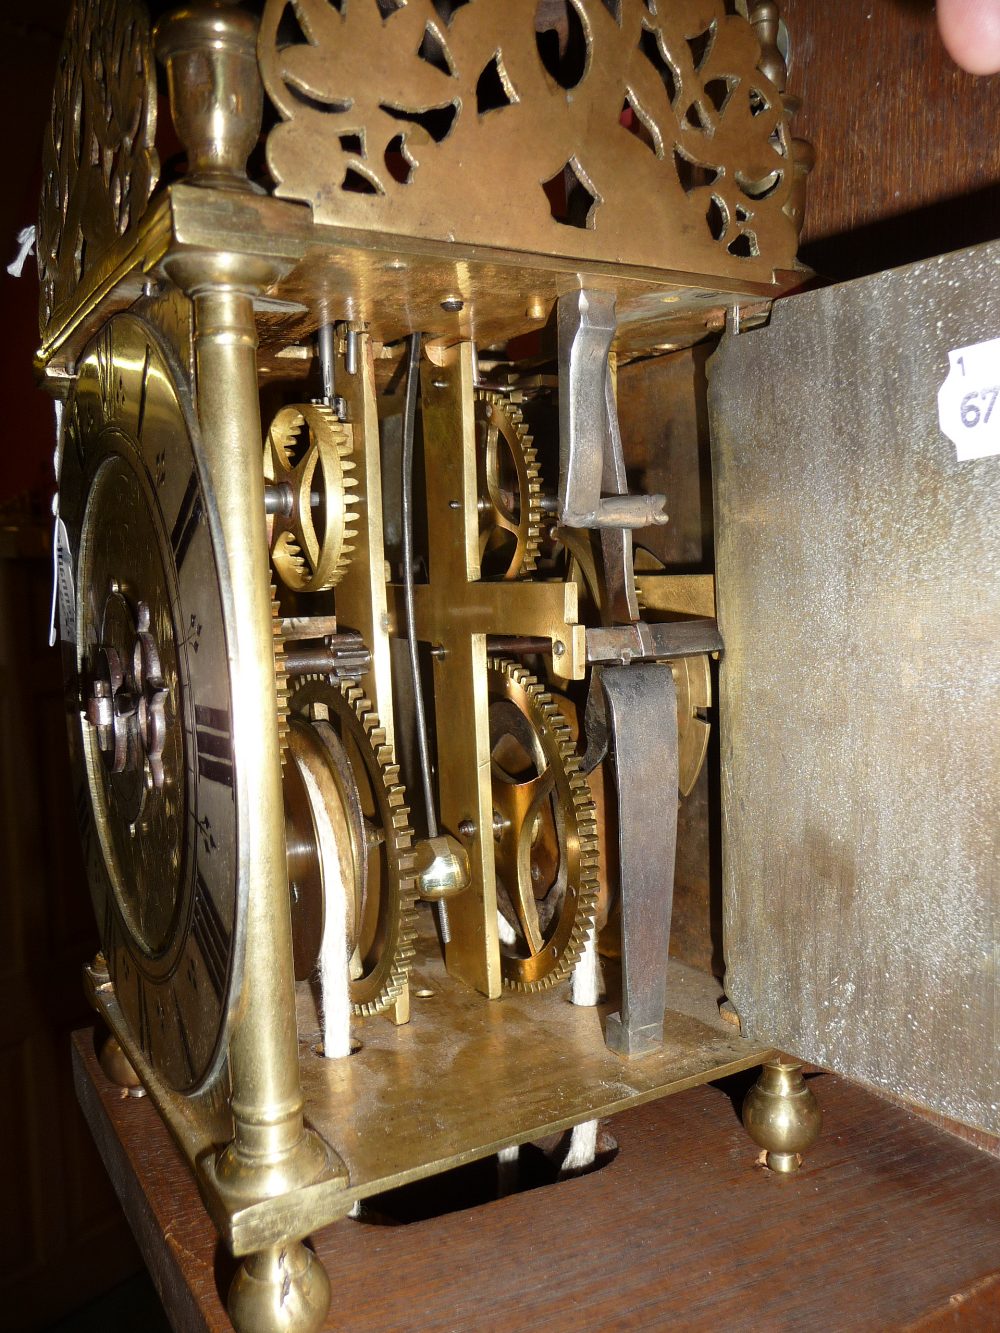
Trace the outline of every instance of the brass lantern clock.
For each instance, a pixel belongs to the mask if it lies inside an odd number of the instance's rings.
[[[804,279],[795,257],[811,150],[792,136],[776,5],[717,1],[267,0],[260,10],[209,1],[151,18],[139,0],[75,0],[57,75],[40,219],[41,375],[60,403],[56,537],[59,627],[79,823],[103,950],[86,972],[90,996],[173,1134],[223,1240],[243,1262],[228,1300],[238,1329],[318,1328],[326,1316],[330,1282],[303,1239],[385,1190],[769,1058],[727,1025],[667,1005],[666,981],[677,805],[705,757],[710,655],[722,650],[713,610],[643,549],[643,532],[666,520],[665,497],[630,490],[616,404],[617,366],[766,319],[771,302]],[[158,60],[181,153],[156,126]],[[599,1002],[599,934],[612,984]]]

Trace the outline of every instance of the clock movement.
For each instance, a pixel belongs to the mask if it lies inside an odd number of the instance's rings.
[[[811,150],[791,135],[783,30],[773,3],[630,0],[267,0],[261,9],[209,2],[151,16],[137,0],[75,0],[57,76],[40,217],[41,375],[59,402],[56,586],[77,810],[103,949],[85,973],[93,1002],[173,1134],[225,1243],[243,1261],[228,1299],[237,1328],[317,1328],[326,1316],[330,1282],[302,1239],[392,1188],[773,1057],[718,1018],[710,989],[667,981],[677,799],[691,790],[707,748],[712,658],[723,651],[709,580],[668,570],[648,548],[670,497],[635,490],[617,414],[618,368],[767,320],[771,302],[806,277],[795,256]],[[792,1170],[818,1129],[811,1094],[785,1063],[750,1120],[778,1170]],[[157,120],[159,60],[176,141]]]

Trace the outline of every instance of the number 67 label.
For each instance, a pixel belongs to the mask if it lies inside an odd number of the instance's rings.
[[[1000,454],[1000,338],[948,352],[951,368],[938,393],[938,413],[941,430],[955,444],[957,460],[964,461]]]

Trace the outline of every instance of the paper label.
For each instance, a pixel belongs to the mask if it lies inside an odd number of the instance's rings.
[[[938,393],[938,414],[941,431],[955,444],[958,462],[1000,454],[1000,338],[949,351],[950,369]]]

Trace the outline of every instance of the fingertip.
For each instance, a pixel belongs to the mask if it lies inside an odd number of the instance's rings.
[[[950,56],[962,68],[973,75],[988,75],[1000,72],[1000,0],[938,0],[937,9],[938,26],[943,43]]]

